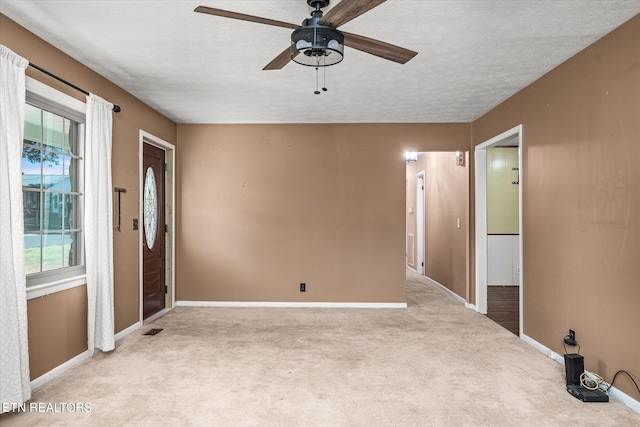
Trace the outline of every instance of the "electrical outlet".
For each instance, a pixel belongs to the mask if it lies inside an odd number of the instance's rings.
[[[304,283],[300,283],[300,292],[306,292],[306,284]]]
[[[575,340],[575,331],[570,329],[569,332],[569,338],[570,340],[575,342],[576,338]]]

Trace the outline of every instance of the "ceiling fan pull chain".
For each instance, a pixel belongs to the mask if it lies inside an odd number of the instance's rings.
[[[314,94],[319,95],[321,93],[318,89],[318,84],[319,76],[318,67],[315,68],[316,72],[316,91],[315,89]]]
[[[322,91],[326,92],[328,90],[326,86],[326,63],[324,67],[323,65],[323,84]],[[326,56],[323,56],[323,61],[327,62],[326,61]]]

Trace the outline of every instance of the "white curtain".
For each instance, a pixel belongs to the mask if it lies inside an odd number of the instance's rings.
[[[88,349],[91,355],[96,348],[106,352],[115,349],[114,322],[114,288],[113,243],[112,180],[111,167],[112,145],[112,104],[92,94],[87,97],[85,167],[85,236],[88,307]]]
[[[0,399],[3,409],[10,409],[11,404],[21,404],[31,397],[28,351],[27,310],[26,303],[26,283],[24,269],[24,229],[21,163],[25,113],[25,70],[29,62],[0,44]]]

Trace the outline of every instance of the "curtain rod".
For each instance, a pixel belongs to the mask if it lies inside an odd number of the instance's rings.
[[[87,91],[65,80],[46,70],[32,63],[29,63],[29,67],[30,66],[43,73],[71,87],[76,90],[85,94],[86,96],[91,94]],[[121,111],[121,107],[114,104],[113,106],[113,110],[116,114]]]

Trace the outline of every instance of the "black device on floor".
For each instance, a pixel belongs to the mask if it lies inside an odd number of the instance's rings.
[[[590,390],[582,386],[578,385],[567,385],[567,391],[572,395],[580,400],[584,402],[609,402],[609,396],[605,393],[598,389],[594,390]]]
[[[593,390],[588,389],[582,386],[580,380],[581,376],[584,372],[584,357],[581,355],[576,353],[564,354],[567,389],[568,392],[575,397],[584,402],[609,402],[609,396],[599,389]]]
[[[566,385],[580,385],[580,377],[584,371],[584,358],[582,355],[575,353],[564,354],[565,369],[566,373]]]

